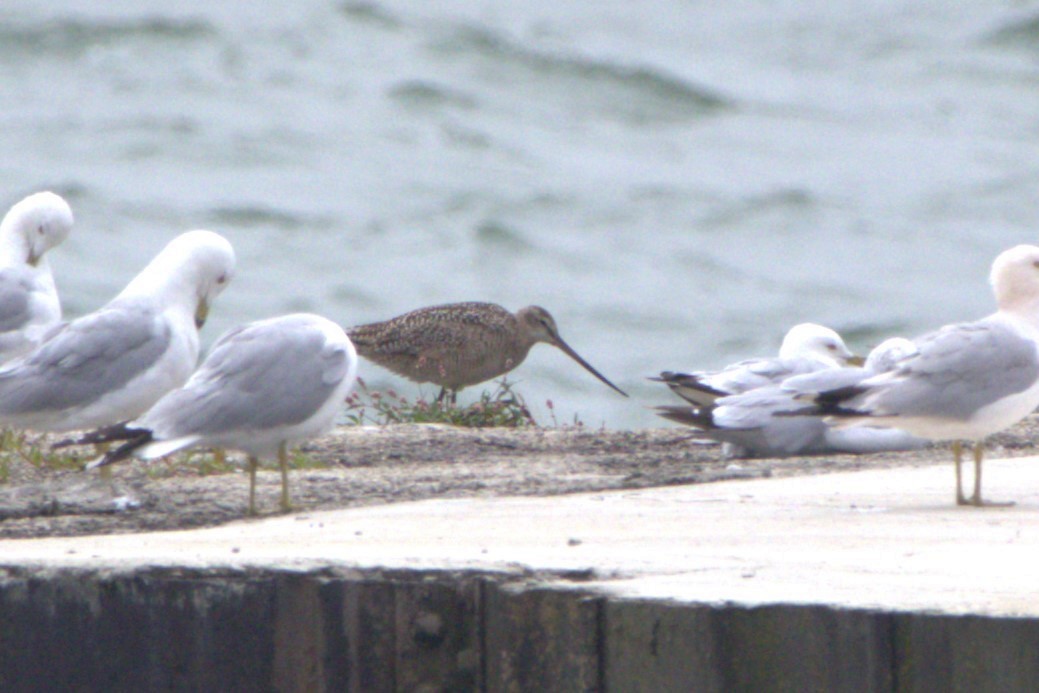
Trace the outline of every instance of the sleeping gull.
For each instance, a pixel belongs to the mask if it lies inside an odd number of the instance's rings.
[[[780,457],[794,455],[837,453],[866,453],[924,448],[928,441],[897,429],[870,426],[836,427],[829,425],[820,417],[776,415],[803,406],[795,398],[800,392],[849,386],[892,368],[897,361],[915,352],[915,345],[905,338],[891,338],[871,350],[864,367],[828,368],[811,373],[793,376],[776,385],[768,385],[743,393],[719,398],[711,404],[700,406],[657,406],[658,413],[665,418],[697,428],[700,436],[722,442],[725,457]]]
[[[229,241],[214,232],[198,230],[185,233],[172,240],[119,295],[99,310],[61,326],[35,351],[0,367],[0,425],[39,431],[62,431],[110,425],[142,414],[164,394],[186,382],[197,362],[199,350],[198,329],[205,320],[210,302],[222,291],[234,272],[235,256]]]
[[[247,454],[250,479],[248,512],[255,515],[255,480],[259,457],[278,457],[282,478],[281,508],[289,511],[287,446],[322,434],[332,427],[337,412],[356,378],[357,353],[341,327],[319,315],[295,314],[236,327],[221,336],[197,371],[184,386],[165,395],[149,411],[135,421],[98,431],[73,442],[78,444],[129,440],[87,467],[107,465],[132,455],[149,461],[192,446],[237,449]]]
[[[821,369],[862,364],[862,360],[849,350],[838,333],[829,328],[812,323],[802,323],[791,328],[784,337],[777,357],[765,357],[745,360],[730,365],[718,371],[685,373],[665,371],[653,380],[666,383],[677,395],[696,406],[708,405],[720,397],[738,394],[768,385],[774,385],[791,376]]]
[[[816,403],[810,412],[817,415],[829,415],[848,423],[894,426],[931,440],[952,440],[956,473],[956,503],[983,506],[981,491],[983,439],[1020,421],[1039,406],[1039,246],[1019,245],[1000,254],[993,264],[990,278],[998,308],[996,312],[976,322],[948,325],[914,340],[919,352],[897,363],[894,369],[850,386],[820,390],[802,397]],[[974,494],[967,499],[962,489],[962,441],[972,441],[974,448]]]
[[[53,192],[39,192],[25,198],[13,205],[0,223],[0,362],[5,362],[28,352],[42,342],[42,336],[61,321],[61,307],[54,281],[45,253],[65,240],[73,224],[72,210],[63,198]]]

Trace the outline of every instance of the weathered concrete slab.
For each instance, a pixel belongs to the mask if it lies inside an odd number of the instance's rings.
[[[901,690],[914,691],[1035,691],[1039,685],[1039,620],[1032,618],[997,618],[971,615],[950,617],[937,614],[898,614],[894,621],[895,629],[892,640],[895,657],[892,668]]]
[[[487,690],[504,691],[556,690],[581,691],[601,690],[603,683],[600,669],[602,630],[601,620],[603,599],[547,586],[516,585],[488,583],[484,604],[486,617],[484,635]]]
[[[852,610],[835,610],[827,607],[778,605],[747,608],[617,600],[606,603],[606,678],[612,691],[670,691],[676,682],[682,682],[688,689],[705,692],[742,690],[827,691],[891,691],[894,681],[890,615]]]
[[[16,576],[6,574],[0,584],[0,690],[153,690],[176,689],[219,690],[226,681],[271,680],[272,622],[275,588],[269,580],[207,575],[182,575],[146,572],[117,579],[63,572]]]
[[[61,684],[79,680],[110,689],[368,690],[1035,690],[1039,685],[1039,600],[1035,596],[1039,542],[1039,458],[987,462],[988,495],[1018,502],[1010,508],[957,508],[951,503],[952,472],[944,466],[554,497],[440,500],[290,516],[190,532],[0,541],[0,690],[25,690],[24,681]]]
[[[819,603],[845,607],[999,615],[1039,615],[1039,601],[1034,596],[1034,557],[1039,555],[1039,458],[987,461],[986,491],[993,498],[1013,499],[1018,505],[1007,508],[961,508],[952,504],[952,472],[946,467],[887,470],[571,496],[437,500],[239,522],[206,530],[111,536],[0,541],[0,565],[129,568],[153,567],[306,568],[333,566],[391,569],[472,569],[490,571],[584,571],[595,587],[619,595],[698,602]]]
[[[133,491],[118,486],[95,475],[87,475],[76,472],[65,474],[45,483],[34,483],[9,486],[0,484],[0,521],[12,518],[55,515],[112,514],[134,509],[140,504]]]
[[[583,589],[523,580],[500,582],[491,576],[433,571],[284,573],[157,570],[118,572],[67,569],[23,574],[7,570],[0,581],[0,688],[5,691],[80,690],[479,691],[839,690],[843,691],[1034,690],[1039,678],[1039,619],[853,610],[807,605],[748,606],[625,600]]]

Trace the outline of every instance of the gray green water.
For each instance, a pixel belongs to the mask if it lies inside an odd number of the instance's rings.
[[[45,187],[66,195],[78,217],[74,236],[51,257],[68,316],[89,312],[112,296],[170,237],[187,228],[207,227],[227,235],[239,253],[239,275],[214,308],[204,342],[235,323],[294,310],[313,310],[345,324],[381,319],[423,305],[456,300],[492,300],[513,308],[536,302],[552,311],[569,343],[634,397],[624,401],[549,347],[537,347],[513,377],[541,420],[550,398],[560,419],[621,428],[659,425],[648,406],[671,398],[644,378],[662,369],[708,367],[775,350],[786,327],[806,319],[834,326],[861,350],[890,334],[912,334],[991,311],[987,269],[997,252],[1019,242],[1039,242],[1039,2],[810,1],[804,2],[554,1],[207,2],[6,0],[0,7],[0,205]],[[371,385],[412,389],[373,366],[362,370]]]

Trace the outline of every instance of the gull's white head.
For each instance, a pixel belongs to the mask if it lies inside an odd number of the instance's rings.
[[[1039,247],[1028,245],[1019,245],[1001,253],[994,261],[991,272],[990,279],[999,309],[1003,311],[1033,313],[1039,301]]]
[[[57,194],[45,191],[33,194],[16,203],[8,212],[0,223],[0,245],[3,249],[4,259],[8,264],[14,262],[36,266],[46,251],[62,243],[67,237],[73,225],[73,214],[67,202]]]
[[[915,354],[919,351],[915,343],[908,339],[901,337],[894,337],[885,340],[872,349],[865,361],[864,368],[875,373],[882,373],[892,370],[899,361]]]
[[[838,333],[831,329],[814,323],[803,323],[795,326],[788,331],[779,350],[779,357],[785,359],[796,359],[807,358],[838,366],[861,362],[860,357],[855,356],[847,347]]]
[[[234,250],[229,242],[219,234],[204,230],[194,230],[183,233],[171,241],[122,292],[119,296],[138,296],[143,295],[167,297],[171,300],[189,301],[194,312],[196,325],[200,327],[204,324],[212,301],[221,293],[233,276],[236,262]]]

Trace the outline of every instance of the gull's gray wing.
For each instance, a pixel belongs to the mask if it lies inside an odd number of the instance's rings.
[[[761,358],[751,360],[728,367],[714,376],[711,381],[717,383],[717,387],[732,394],[738,394],[762,387],[777,384],[790,377],[822,370],[833,370],[833,366],[828,365],[816,359],[804,358]]]
[[[692,425],[699,427],[702,436],[742,448],[735,456],[776,457],[837,453],[865,453],[913,449],[927,445],[926,441],[899,430],[864,426],[845,429],[834,429],[819,416],[776,416],[777,412],[789,411],[804,406],[794,399],[795,395],[784,385],[770,386],[719,399],[708,415],[704,411]],[[834,374],[841,371],[861,369],[833,369]]]
[[[801,358],[792,359],[772,358],[760,358],[746,361],[728,367],[717,373],[710,375],[707,380],[716,389],[734,395],[777,384],[791,377],[823,370],[833,370],[833,368],[815,359]]]
[[[1039,359],[1035,344],[995,317],[981,321],[947,326],[916,341],[919,353],[900,362],[894,370],[862,382],[863,392],[848,399],[844,404],[873,415],[967,419],[980,409],[1005,397],[1029,389],[1039,378]]]
[[[285,321],[278,323],[262,322],[235,328],[220,338],[196,373],[183,387],[166,395],[139,422],[142,426],[152,428],[158,437],[165,438],[265,429],[298,424],[317,412],[348,372],[349,358],[345,348],[327,345],[324,332],[316,328],[286,329]]]
[[[796,407],[798,403],[794,401],[792,395],[778,386],[767,386],[744,393],[719,399],[712,413],[714,427],[704,431],[708,437],[738,445],[757,456],[783,456],[799,454],[809,454],[825,451],[824,438],[827,427],[819,417],[774,417],[775,412]]]
[[[831,368],[817,360],[809,359],[783,359],[776,357],[765,357],[746,360],[732,364],[718,371],[709,372],[703,371],[688,373],[664,371],[655,379],[668,385],[674,393],[694,405],[703,406],[712,404],[720,397],[745,393],[756,389],[773,385],[793,376]]]
[[[0,369],[0,416],[41,411],[58,411],[85,405],[97,400],[106,393],[121,387],[155,364],[166,351],[171,341],[171,328],[145,304],[132,301],[112,303],[98,311],[64,325],[39,348],[25,357],[11,362]]]
[[[703,430],[701,436],[735,446],[737,449],[730,454],[731,457],[785,457],[795,455],[811,455],[834,451],[825,445],[824,436],[826,429],[825,425],[817,419],[803,417],[799,419],[776,420],[775,423],[763,428],[743,429],[720,428]]]
[[[831,368],[793,376],[783,380],[779,387],[784,391],[793,395],[827,391],[853,387],[877,374],[873,371],[858,367],[847,367],[843,368]],[[800,408],[804,406],[797,402],[791,402]]]
[[[705,406],[714,402],[717,398],[725,396],[725,392],[713,388],[702,380],[704,373],[686,373],[667,371],[662,371],[659,376],[649,379],[664,383],[677,395],[691,404],[698,406]]]
[[[0,334],[20,329],[28,323],[31,317],[29,305],[29,297],[34,288],[33,276],[23,268],[19,267],[8,267],[0,271]]]

